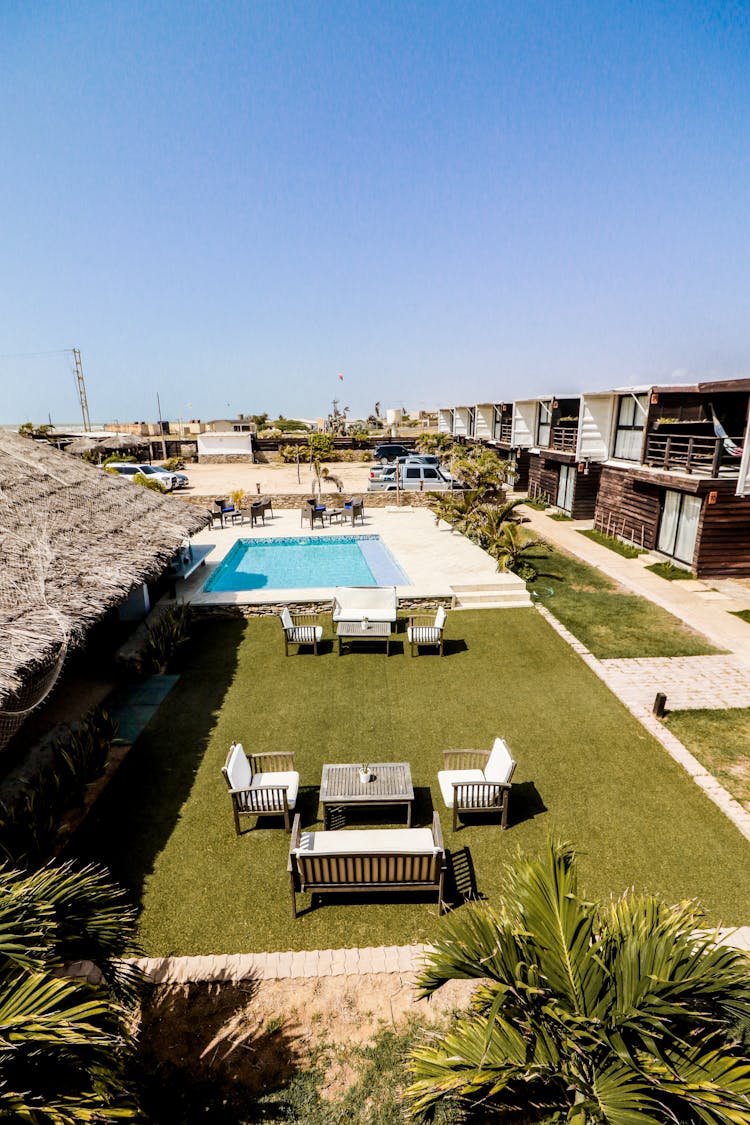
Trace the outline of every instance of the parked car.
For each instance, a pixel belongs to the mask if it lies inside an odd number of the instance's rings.
[[[160,466],[149,465],[148,467],[151,471],[151,475],[155,472],[159,474],[165,474],[172,477],[175,482],[173,486],[176,489],[187,487],[189,483],[189,479],[186,474],[178,471],[171,470],[167,470]]]
[[[149,478],[157,480],[168,492],[183,486],[177,478],[181,477],[187,484],[187,479],[184,474],[172,473],[160,467],[142,463],[111,462],[106,467],[125,477],[133,478],[137,475],[143,475]]]
[[[370,480],[377,480],[381,479],[384,473],[391,472],[395,465],[414,464],[430,465],[438,467],[441,465],[438,457],[434,455],[422,455],[412,454],[406,457],[400,456],[395,463],[377,465],[371,469],[369,474]]]
[[[384,470],[379,478],[368,481],[368,491],[396,491],[397,487],[405,491],[443,491],[455,489],[463,489],[465,485],[438,466],[420,464],[410,460],[401,465],[397,464]]]
[[[391,462],[402,456],[409,456],[413,455],[415,451],[407,448],[403,445],[398,443],[381,443],[374,451],[373,456],[374,460],[384,462]]]

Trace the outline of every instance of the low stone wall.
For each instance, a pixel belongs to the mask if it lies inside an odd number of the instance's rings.
[[[278,616],[283,608],[288,608],[291,613],[318,614],[325,617],[332,613],[332,599],[327,600],[284,602],[249,605],[218,605],[192,604],[191,613],[194,618],[251,618],[261,616]],[[403,614],[425,612],[442,606],[447,610],[451,609],[452,597],[426,596],[422,597],[406,597],[398,599],[398,611]]]
[[[365,508],[402,507],[428,507],[430,502],[445,493],[439,493],[412,491],[400,493],[401,505],[397,505],[396,492],[369,492],[351,493],[347,491],[340,495],[333,493],[324,493],[321,501],[329,507],[339,507],[345,498],[351,495],[361,495]],[[308,493],[277,494],[271,493],[262,493],[271,498],[274,508],[283,509],[299,509]],[[213,496],[180,495],[179,499],[205,509],[213,510]]]
[[[196,461],[201,464],[255,463],[256,460],[265,460],[265,458],[257,458],[252,454],[199,454]]]

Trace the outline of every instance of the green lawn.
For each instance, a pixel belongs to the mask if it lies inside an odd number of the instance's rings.
[[[750,610],[742,610],[738,611],[730,611],[732,615],[736,616],[740,618],[745,622],[750,623]]]
[[[711,654],[719,651],[700,635],[682,624],[676,617],[642,597],[625,593],[620,586],[600,571],[554,547],[549,557],[538,564],[542,573],[532,589],[542,603],[599,659],[649,657],[666,657]]]
[[[519,849],[536,853],[549,833],[572,840],[580,851],[584,885],[592,895],[616,894],[631,884],[676,899],[695,896],[705,904],[713,921],[750,922],[750,846],[553,630],[532,609],[450,613],[446,656],[426,654],[412,660],[397,642],[389,659],[380,648],[335,656],[330,640],[322,655],[284,656],[280,627],[272,617],[196,625],[179,682],[131,752],[75,844],[79,855],[106,862],[142,904],[141,942],[149,954],[193,954],[407,943],[430,938],[436,915],[435,903],[415,900],[369,902],[359,899],[319,906],[292,921],[286,866],[289,839],[282,829],[265,827],[235,837],[229,798],[220,771],[231,739],[240,738],[248,751],[294,749],[302,785],[301,808],[304,826],[318,823],[317,786],[324,761],[409,760],[417,796],[415,824],[428,824],[436,800],[452,862],[450,895],[456,903],[473,890],[491,900],[498,892],[501,864]],[[505,736],[518,761],[510,803],[510,829],[502,834],[496,822],[473,824],[453,834],[436,785],[443,748],[488,747],[497,734]]]
[[[596,529],[581,529],[578,533],[589,539],[626,558],[637,558],[640,554],[645,553],[643,549],[627,543],[614,536],[606,534]]]
[[[750,742],[750,708],[734,708],[723,710],[712,709],[677,711],[671,712],[665,718],[665,723],[676,736],[737,800],[741,802],[750,810],[750,758],[747,753]]]

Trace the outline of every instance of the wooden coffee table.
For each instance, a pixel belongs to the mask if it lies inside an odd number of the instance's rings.
[[[358,641],[385,640],[386,646],[386,655],[389,656],[392,627],[391,622],[368,621],[366,625],[363,621],[339,621],[336,626],[336,633],[338,640],[338,654],[341,655],[343,641],[352,642]]]
[[[406,806],[406,825],[411,828],[414,794],[409,763],[370,763],[371,781],[361,782],[359,775],[359,764],[327,764],[323,766],[320,790],[320,800],[323,806],[325,828],[329,828],[331,808],[343,809],[369,805],[386,806]]]

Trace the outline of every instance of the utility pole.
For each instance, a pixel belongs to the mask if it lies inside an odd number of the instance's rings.
[[[80,349],[74,347],[72,350],[75,366],[75,373],[84,429],[87,432],[91,430],[91,425],[85,383],[84,379]]]

